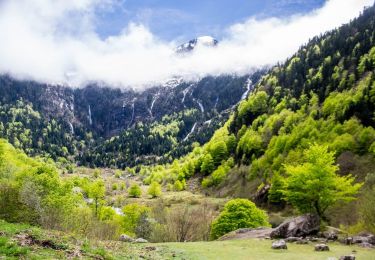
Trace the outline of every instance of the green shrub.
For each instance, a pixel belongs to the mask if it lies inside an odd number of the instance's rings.
[[[149,187],[148,192],[148,193],[152,198],[159,197],[161,196],[162,192],[161,187],[159,183],[154,181],[154,183],[153,181]]]
[[[116,170],[114,175],[116,179],[117,178],[120,178],[122,174],[123,173],[119,170]]]
[[[179,180],[176,180],[174,184],[174,190],[176,191],[180,191],[184,190],[185,186],[184,188],[184,183]]]
[[[11,257],[20,257],[26,255],[28,252],[28,248],[24,247],[20,247],[13,243],[8,241],[8,239],[4,237],[0,237],[0,255]]]
[[[217,218],[213,222],[211,228],[211,239],[216,239],[220,237],[229,232],[236,230],[240,228],[253,228],[261,226],[271,226],[268,222],[268,217],[266,213],[262,210],[257,208],[254,203],[246,199],[235,199],[226,203],[223,210]]]
[[[129,196],[135,198],[139,198],[141,196],[142,192],[138,184],[134,184],[130,187],[129,192]]]

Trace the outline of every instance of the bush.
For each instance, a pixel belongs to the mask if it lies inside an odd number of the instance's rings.
[[[184,182],[182,182],[178,180],[176,180],[174,184],[174,190],[177,191],[181,191],[185,189],[185,187]]]
[[[116,170],[114,175],[115,177],[116,178],[120,178],[122,174],[120,170]]]
[[[141,196],[142,192],[139,186],[140,185],[134,184],[130,187],[129,192],[129,196],[135,198],[139,198]]]
[[[153,198],[158,197],[162,194],[161,187],[159,183],[154,181],[154,183],[153,181],[149,187],[148,192],[148,194]]]
[[[226,203],[223,210],[217,218],[213,222],[211,228],[211,239],[216,239],[220,237],[229,232],[236,230],[240,228],[253,228],[261,226],[271,226],[268,222],[268,217],[266,213],[262,210],[257,208],[254,203],[246,199],[235,199]]]

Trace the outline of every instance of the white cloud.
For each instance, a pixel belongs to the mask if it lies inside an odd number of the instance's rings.
[[[181,58],[174,54],[175,42],[163,42],[153,35],[144,25],[131,23],[118,35],[103,40],[94,32],[95,24],[95,11],[99,8],[110,8],[114,4],[114,0],[5,0],[0,2],[0,73],[9,73],[15,77],[31,79],[51,83],[61,83],[80,86],[92,81],[98,81],[110,85],[138,88],[161,82],[174,76],[181,76],[189,79],[209,75],[217,75],[225,73],[243,74],[255,67],[282,61],[296,51],[300,45],[305,43],[314,36],[339,26],[357,16],[364,7],[373,4],[373,0],[330,0],[321,8],[304,15],[296,15],[285,19],[271,18],[259,20],[253,17],[243,23],[234,25],[227,29],[226,35],[217,48],[199,48],[191,55]]]

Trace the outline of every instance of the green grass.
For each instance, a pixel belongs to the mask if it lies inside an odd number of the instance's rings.
[[[358,260],[375,260],[375,249],[365,249],[355,246],[347,246],[336,243],[329,243],[331,251],[327,252],[314,252],[313,244],[305,245],[288,244],[288,250],[271,250],[271,240],[260,240],[256,239],[206,242],[170,243],[146,244],[132,244],[115,241],[100,241],[84,239],[60,232],[41,229],[22,224],[13,224],[0,220],[0,259],[68,259],[72,250],[80,250],[82,259],[150,259],[155,260],[174,259],[195,260],[193,259],[206,260],[212,259],[259,260],[326,260],[330,257],[335,257],[337,260],[340,256],[351,254],[353,250],[357,250],[356,255]],[[28,246],[21,246],[17,241],[17,234],[30,234],[38,239],[43,240],[47,239],[55,245],[60,245],[59,249],[46,248],[36,244]]]
[[[192,260],[197,259],[202,260],[211,259],[262,260],[326,260],[331,257],[338,259],[340,256],[352,254],[352,250],[357,250],[355,254],[358,260],[375,260],[375,249],[366,249],[355,246],[347,246],[336,243],[329,243],[330,251],[328,252],[314,252],[314,244],[300,245],[288,243],[288,250],[275,250],[271,249],[271,240],[265,240],[251,239],[249,240],[238,240],[224,241],[202,242],[180,243],[174,243],[156,244],[159,246],[168,248],[175,251],[177,257],[174,259],[187,259]]]
[[[108,260],[113,259],[151,259],[155,260],[168,259],[172,257],[171,252],[164,248],[153,250],[147,249],[148,244],[131,244],[118,241],[104,241],[90,240],[83,238],[70,235],[62,232],[50,230],[45,230],[27,225],[21,224],[15,224],[0,220],[0,259],[33,259],[37,260],[48,259],[72,259],[72,252],[78,251],[81,259],[104,259]],[[20,235],[31,235],[35,240],[31,244],[26,246],[21,244]],[[48,241],[50,246],[46,246],[41,242]]]

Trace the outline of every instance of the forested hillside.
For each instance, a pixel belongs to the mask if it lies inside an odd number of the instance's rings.
[[[339,0],[332,0],[313,5],[295,16],[248,19],[231,26],[221,40],[208,36],[199,37],[173,50],[174,42],[168,44],[145,27],[129,23],[129,28],[116,35],[95,39],[96,32],[86,33],[77,30],[77,43],[71,44],[68,51],[55,54],[63,64],[62,69],[84,69],[87,74],[69,74],[80,87],[52,83],[60,77],[47,75],[54,70],[42,72],[47,83],[21,79],[17,71],[27,69],[9,66],[9,74],[0,74],[0,259],[269,259],[373,259],[375,247],[375,4],[364,8],[369,1],[349,1],[341,8]],[[6,1],[13,15],[18,13],[18,5],[42,15],[60,16],[58,12],[46,12],[48,8],[65,6],[50,1],[27,4],[23,1]],[[81,41],[84,37],[92,54],[86,57],[95,64],[73,65],[82,58],[74,55],[74,45]],[[88,1],[88,7],[71,6],[87,19],[87,10],[95,17],[101,10],[96,2]],[[56,33],[65,28],[66,19],[56,19]],[[145,71],[147,60],[164,67]],[[333,17],[332,8],[340,6],[340,17]],[[293,55],[286,57],[292,46],[300,46]],[[93,67],[99,73],[97,82],[90,72]],[[103,56],[109,70],[100,70]],[[288,37],[287,41],[268,41],[281,36]],[[299,45],[315,32],[324,32]],[[267,48],[274,46],[277,53],[266,53]],[[132,51],[135,55],[146,59],[132,61]],[[55,49],[62,50],[67,46],[59,42]],[[44,47],[36,41],[30,48]],[[306,25],[316,23],[318,27],[313,30]],[[282,58],[282,62],[264,65]],[[310,30],[299,35],[301,29]],[[119,63],[122,69],[114,70]]]
[[[224,126],[216,132],[211,140],[202,147],[196,147],[193,152],[172,164],[161,167],[145,167],[140,170],[146,184],[154,180],[167,183],[184,182],[195,175],[204,176],[201,186],[214,194],[255,197],[258,190],[264,193],[261,202],[284,206],[286,201],[291,203],[291,199],[286,196],[285,186],[288,186],[293,167],[305,167],[303,171],[308,172],[309,163],[320,164],[310,154],[327,159],[324,167],[330,165],[332,155],[338,167],[333,165],[329,170],[343,176],[342,183],[363,182],[360,195],[360,202],[341,208],[340,213],[331,211],[331,221],[337,224],[373,223],[373,212],[368,212],[369,206],[374,201],[370,197],[374,195],[375,141],[375,124],[374,119],[375,88],[375,7],[364,10],[362,16],[339,28],[313,39],[285,62],[274,67],[260,81],[251,95],[239,105],[234,114]],[[240,194],[235,192],[239,186],[245,187]],[[357,212],[349,216],[342,211]],[[335,200],[330,204],[339,203],[341,200]],[[333,187],[341,186],[337,183]]]
[[[206,77],[196,82],[187,82],[176,79],[169,81],[161,86],[156,86],[143,90],[123,90],[94,85],[79,89],[56,85],[49,85],[26,81],[19,81],[7,76],[0,76],[0,137],[6,138],[16,147],[22,149],[29,155],[39,155],[50,157],[67,165],[76,164],[94,167],[112,167],[123,168],[140,163],[148,164],[168,162],[191,151],[193,142],[203,144],[209,140],[215,130],[222,126],[237,103],[246,96],[263,73],[262,69],[250,76],[239,77],[235,76]]]

